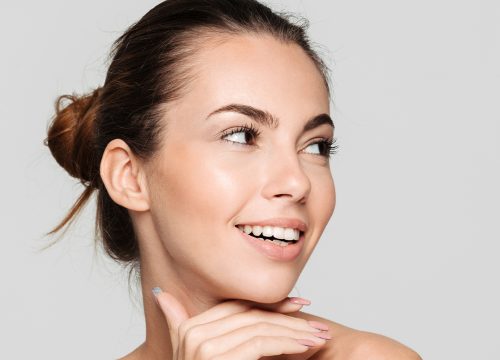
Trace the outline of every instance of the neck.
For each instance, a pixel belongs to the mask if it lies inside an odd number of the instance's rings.
[[[155,240],[155,234],[147,234],[148,242],[140,242],[141,283],[146,325],[146,341],[130,355],[132,359],[165,360],[173,360],[173,352],[170,333],[166,318],[156,302],[152,292],[153,287],[159,286],[162,290],[171,293],[183,305],[190,318],[205,311],[219,303],[222,299],[216,299],[203,288],[203,284],[198,284],[199,280],[195,278],[187,278],[182,270],[177,266],[159,238]]]

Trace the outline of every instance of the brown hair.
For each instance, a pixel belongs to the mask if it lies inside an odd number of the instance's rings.
[[[202,45],[201,39],[208,39],[216,33],[229,34],[251,33],[272,35],[281,41],[297,44],[310,56],[323,76],[326,88],[329,93],[328,68],[312,48],[306,33],[308,22],[303,18],[300,22],[292,21],[293,16],[276,12],[255,0],[167,0],[154,7],[115,41],[111,53],[112,60],[103,86],[84,96],[66,95],[60,96],[56,102],[55,115],[48,129],[45,141],[56,160],[70,175],[80,180],[85,189],[63,220],[48,235],[54,234],[71,222],[93,193],[97,189],[96,236],[101,237],[106,251],[113,259],[127,264],[138,265],[139,248],[128,210],[114,202],[110,197],[100,177],[100,161],[107,144],[116,137],[122,139],[140,159],[149,160],[159,147],[160,135],[165,125],[158,121],[161,117],[160,106],[181,96],[191,77],[188,61]]]

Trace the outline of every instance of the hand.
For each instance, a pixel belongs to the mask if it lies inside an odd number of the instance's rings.
[[[231,360],[235,359],[248,360],[255,360],[265,356],[302,353],[306,351],[312,346],[323,346],[326,342],[325,338],[317,337],[326,335],[317,328],[318,323],[283,314],[298,311],[303,305],[291,303],[288,298],[273,304],[263,304],[242,300],[232,300],[221,303],[204,312],[190,318],[182,304],[171,294],[159,291],[156,296],[159,305],[168,323],[172,345],[174,360]]]

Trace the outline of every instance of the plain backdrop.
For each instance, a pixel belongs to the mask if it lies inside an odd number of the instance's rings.
[[[332,112],[340,149],[331,162],[337,190],[337,209],[292,294],[313,300],[307,311],[352,327],[388,335],[417,350],[425,360],[452,359],[500,360],[500,289],[500,207],[500,3],[495,0],[422,0],[418,1],[378,0],[292,1],[267,1],[275,10],[289,10],[310,19],[310,36],[332,69],[333,100]],[[0,1],[0,67],[1,241],[0,354],[1,359],[111,359],[124,355],[145,339],[140,294],[128,285],[127,272],[109,260],[92,244],[95,204],[90,203],[64,239],[43,253],[37,250],[50,239],[42,236],[60,221],[83,188],[60,168],[42,143],[53,111],[53,103],[58,94],[86,92],[103,83],[111,44],[125,29],[159,1],[144,0],[96,1]]]

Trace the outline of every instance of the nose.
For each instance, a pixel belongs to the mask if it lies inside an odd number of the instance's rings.
[[[287,199],[292,202],[304,203],[307,199],[311,190],[311,182],[309,177],[304,170],[299,158],[296,153],[289,152],[285,154],[284,152],[275,152],[274,156],[270,156],[266,162],[266,166],[264,170],[265,178],[265,184],[262,189],[262,195],[266,198],[270,200],[274,198],[280,198]]]

